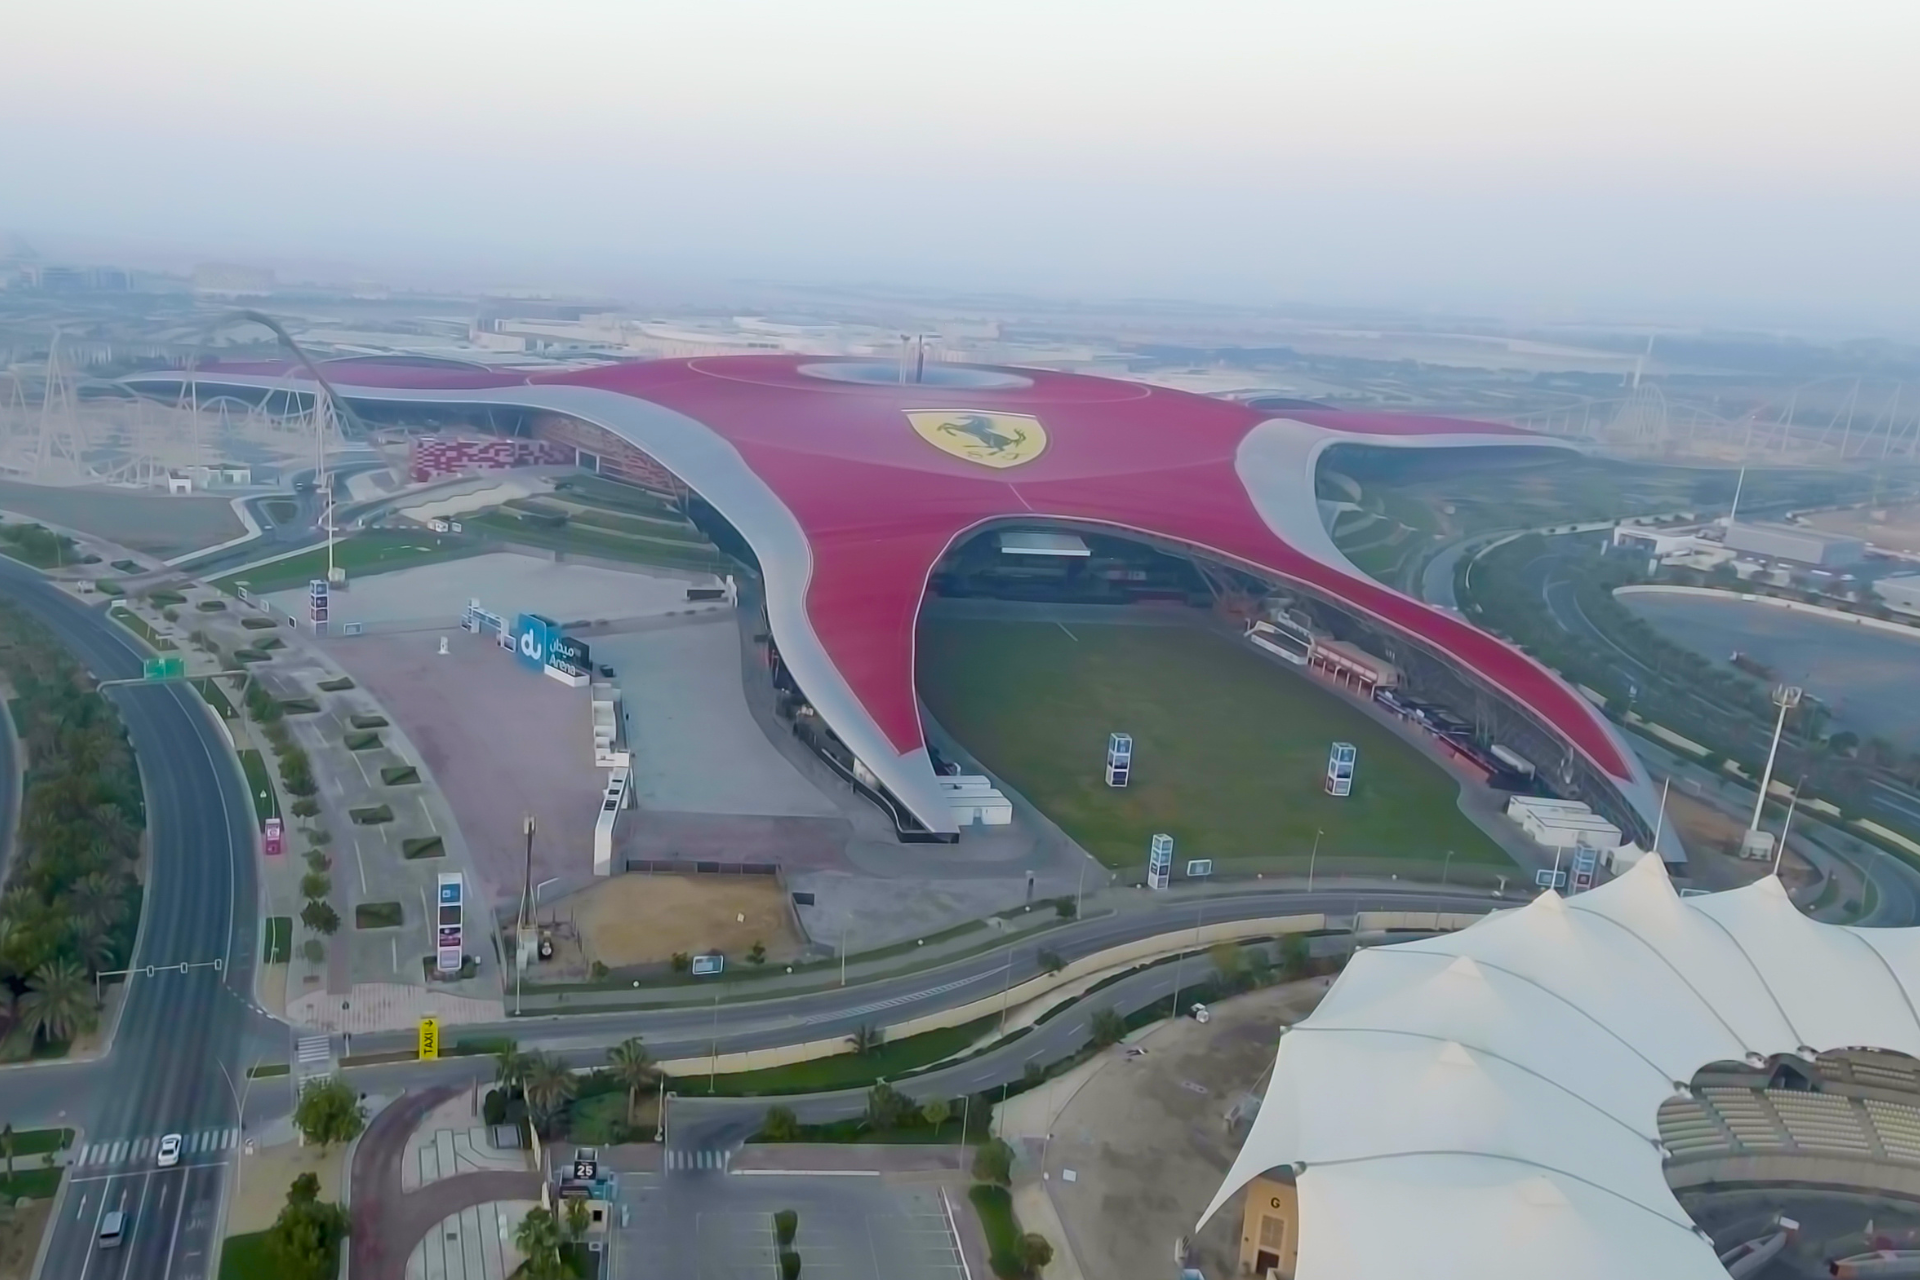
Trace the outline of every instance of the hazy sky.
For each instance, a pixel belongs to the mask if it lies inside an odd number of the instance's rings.
[[[624,286],[653,277],[866,280],[1043,291],[1517,308],[1539,315],[1642,307],[1764,322],[1791,313],[1920,326],[1920,4],[1913,0],[1059,0],[605,0],[326,0],[6,0],[0,20],[0,225],[46,241],[107,239],[245,259],[355,260],[388,279],[460,267],[489,282]]]

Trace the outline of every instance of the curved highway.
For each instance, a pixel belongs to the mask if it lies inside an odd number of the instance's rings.
[[[147,800],[148,860],[141,927],[111,1048],[104,1058],[81,1064],[41,1063],[0,1072],[0,1110],[17,1129],[56,1124],[77,1128],[88,1146],[106,1145],[107,1160],[92,1164],[66,1182],[49,1229],[43,1276],[89,1280],[203,1280],[212,1275],[227,1168],[239,1143],[216,1138],[237,1129],[237,1098],[226,1079],[243,1080],[249,1039],[276,1033],[250,1002],[257,926],[251,806],[238,768],[219,729],[192,688],[176,685],[111,689],[140,764]],[[144,653],[117,626],[21,565],[0,559],[0,591],[30,609],[99,680],[139,676]],[[200,1137],[175,1169],[157,1169],[152,1148],[160,1135],[175,1132]],[[97,1248],[98,1223],[111,1208],[128,1213],[125,1240],[115,1249]]]

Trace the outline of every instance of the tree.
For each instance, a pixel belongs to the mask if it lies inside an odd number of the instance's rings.
[[[792,1108],[782,1105],[769,1107],[762,1125],[761,1132],[763,1140],[775,1142],[791,1142],[798,1139],[801,1127]]]
[[[319,812],[319,806],[316,800],[311,797],[300,797],[294,801],[291,807],[291,812],[296,818],[307,819],[317,816]]]
[[[1038,1233],[1029,1232],[1022,1235],[1018,1247],[1018,1257],[1025,1274],[1034,1275],[1052,1261],[1054,1252],[1050,1243]]]
[[[1242,958],[1239,948],[1231,942],[1220,942],[1211,948],[1209,953],[1223,991],[1233,991],[1240,985],[1242,973]]]
[[[1002,1139],[994,1138],[977,1146],[972,1167],[974,1180],[1003,1187],[1010,1187],[1014,1157],[1013,1149]]]
[[[69,959],[57,957],[37,967],[28,983],[28,990],[19,1000],[19,1024],[50,1042],[70,1041],[75,1034],[92,1029],[96,1022],[96,1009],[87,975],[80,965]]]
[[[529,1058],[523,1083],[526,1100],[536,1116],[542,1131],[577,1092],[579,1079],[555,1056],[535,1051]]]
[[[338,930],[341,921],[338,913],[330,903],[318,899],[310,900],[302,907],[300,919],[312,930],[323,935],[331,935]]]
[[[1281,970],[1288,978],[1297,978],[1305,975],[1310,957],[1309,943],[1304,934],[1290,933],[1282,937],[1279,945]]]
[[[13,1163],[15,1156],[17,1143],[15,1130],[9,1121],[0,1130],[0,1154],[4,1154],[7,1180],[11,1182],[14,1175]]]
[[[325,960],[326,950],[325,946],[318,938],[308,938],[301,945],[301,955],[311,964],[317,966]]]
[[[352,1087],[338,1075],[309,1080],[301,1089],[294,1114],[294,1123],[308,1142],[318,1143],[324,1149],[333,1144],[349,1142],[361,1132],[366,1122],[366,1113]]]
[[[881,1083],[872,1087],[868,1093],[866,1120],[872,1129],[883,1132],[895,1129],[916,1110],[912,1100],[891,1085]]]
[[[1051,950],[1041,950],[1037,956],[1037,963],[1045,974],[1055,974],[1061,971],[1065,966],[1065,962],[1058,952]]]
[[[848,1038],[849,1043],[855,1053],[863,1056],[871,1054],[879,1049],[884,1042],[884,1032],[877,1024],[860,1024]]]
[[[299,887],[301,894],[308,899],[324,899],[330,894],[332,887],[330,877],[319,871],[310,871],[301,877]]]
[[[549,1210],[537,1207],[530,1209],[514,1232],[514,1245],[526,1258],[522,1273],[529,1280],[562,1280],[568,1273],[559,1253],[563,1241],[560,1225]]]
[[[1859,748],[1861,741],[1859,735],[1851,731],[1844,730],[1833,734],[1827,740],[1828,749],[1837,755],[1846,756],[1853,755]]]
[[[286,1204],[267,1234],[267,1246],[278,1265],[273,1274],[293,1280],[329,1280],[338,1272],[338,1247],[349,1231],[349,1217],[340,1205],[320,1202],[318,1179],[311,1173],[304,1173],[289,1188]]]
[[[781,1280],[798,1280],[802,1270],[802,1262],[799,1254],[791,1249],[779,1251],[778,1260]]]
[[[520,1053],[516,1041],[508,1040],[495,1052],[496,1080],[509,1095],[522,1087],[530,1056]]]
[[[1090,1030],[1093,1043],[1096,1047],[1103,1048],[1116,1044],[1125,1037],[1127,1030],[1124,1017],[1112,1006],[1095,1011],[1090,1021]]]
[[[585,1239],[590,1221],[590,1209],[586,1199],[574,1198],[567,1201],[565,1207],[565,1231],[568,1241],[577,1244]]]
[[[1271,957],[1264,947],[1255,946],[1248,948],[1242,953],[1246,977],[1251,986],[1264,987],[1273,980],[1273,965]]]
[[[746,955],[747,962],[756,966],[765,964],[767,952],[763,942],[756,940],[752,945]]]
[[[945,1099],[934,1099],[924,1104],[920,1110],[921,1117],[931,1128],[938,1130],[952,1115],[951,1103]]]
[[[783,1249],[792,1245],[797,1233],[798,1212],[790,1208],[777,1211],[773,1216],[773,1221],[778,1244]]]
[[[633,1124],[639,1092],[650,1085],[659,1074],[648,1051],[640,1037],[631,1037],[608,1050],[607,1055],[614,1077],[627,1087],[628,1095],[627,1123]]]
[[[1064,896],[1055,900],[1054,905],[1058,917],[1062,919],[1073,919],[1077,913],[1077,905],[1074,898]]]
[[[684,973],[691,970],[691,957],[689,952],[677,952],[672,954],[670,962],[672,970],[677,973]]]

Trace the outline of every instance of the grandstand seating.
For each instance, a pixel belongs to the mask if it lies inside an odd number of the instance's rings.
[[[1815,1062],[1822,1091],[1765,1088],[1759,1075],[1728,1068],[1712,1073],[1688,1096],[1670,1099],[1659,1108],[1658,1125],[1663,1144],[1675,1159],[1729,1154],[1790,1152],[1920,1164],[1920,1064],[1894,1055],[1859,1050],[1823,1055]]]

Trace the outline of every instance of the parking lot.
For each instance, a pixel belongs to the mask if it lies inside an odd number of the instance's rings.
[[[952,1223],[969,1210],[963,1200],[953,1202],[951,1219],[937,1182],[870,1176],[825,1176],[814,1174],[755,1176],[715,1174],[709,1176],[623,1177],[622,1202],[628,1225],[615,1230],[614,1280],[768,1280],[779,1275],[772,1214],[789,1207],[800,1215],[795,1245],[807,1280],[967,1280]]]

